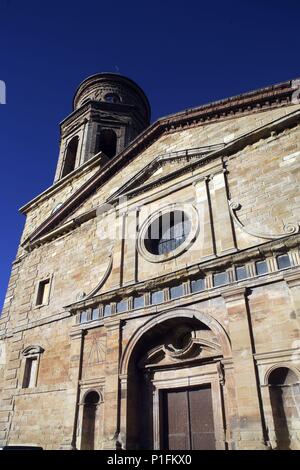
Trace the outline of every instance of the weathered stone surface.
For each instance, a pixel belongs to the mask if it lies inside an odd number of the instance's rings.
[[[39,445],[47,449],[113,449],[118,445],[128,448],[161,448],[162,417],[158,409],[166,389],[209,388],[212,402],[214,446],[219,449],[300,448],[300,425],[289,394],[281,407],[287,418],[284,433],[278,431],[279,413],[272,403],[272,389],[283,384],[273,382],[276,369],[290,370],[287,386],[297,402],[300,372],[300,286],[299,227],[300,213],[299,178],[300,132],[299,103],[291,99],[292,88],[289,82],[270,89],[212,105],[209,118],[205,108],[191,111],[184,116],[175,115],[151,127],[111,161],[98,157],[79,161],[73,172],[60,179],[68,138],[76,134],[76,118],[83,152],[91,152],[96,130],[89,129],[89,142],[84,136],[85,121],[76,113],[62,126],[63,138],[55,184],[23,208],[26,222],[16,261],[13,265],[0,325],[0,443],[23,443]],[[140,234],[151,216],[168,208],[179,208],[193,214],[193,235],[182,251],[167,254],[158,262],[146,256]],[[134,129],[129,137],[120,131],[118,145],[126,146],[138,131]],[[276,257],[288,253],[291,264],[281,270]],[[44,280],[49,281],[49,291],[44,302],[38,302]],[[267,273],[257,273],[256,261],[267,261]],[[159,305],[150,299],[155,291],[163,291]],[[227,273],[224,284],[218,284],[216,273]],[[237,267],[244,267],[246,275],[239,279]],[[181,295],[170,289],[183,283]],[[119,190],[123,198],[110,199]],[[99,210],[105,201],[114,205]],[[201,289],[193,282],[201,277]],[[86,92],[94,96],[98,87]],[[159,164],[150,165],[160,155]],[[110,113],[117,116],[113,103]],[[90,432],[95,423],[94,437]]]

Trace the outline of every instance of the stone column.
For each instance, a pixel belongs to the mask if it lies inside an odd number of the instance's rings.
[[[88,121],[85,117],[83,127],[81,130],[81,135],[79,147],[78,152],[78,165],[76,166],[79,166],[85,162],[84,153],[84,147],[86,146],[86,142],[87,126]]]
[[[123,285],[131,284],[137,281],[137,276],[136,270],[137,242],[137,234],[138,214],[138,210],[130,211],[129,209],[125,223],[124,251],[124,256],[123,263],[125,267],[123,274]]]
[[[154,450],[159,450],[160,444],[160,430],[159,409],[159,391],[157,387],[153,387],[152,394],[153,398],[153,446]]]
[[[298,268],[289,273],[287,271],[284,276],[285,281],[289,289],[290,297],[290,301],[292,306],[292,310],[290,314],[290,318],[294,325],[295,339],[291,339],[290,347],[292,351],[292,359],[295,363],[296,367],[299,366],[300,356],[299,349],[300,351],[300,268]]]
[[[124,247],[125,221],[127,216],[126,212],[121,212],[123,213],[116,214],[115,222],[115,234],[114,232],[115,241],[113,255],[113,266],[111,274],[111,278],[112,288],[118,288],[123,285],[124,261]]]
[[[209,177],[194,182],[196,205],[199,215],[200,225],[201,249],[200,256],[201,260],[209,258],[214,257],[216,253],[215,248],[215,238],[214,233],[212,213],[210,197],[209,190]]]
[[[293,319],[297,320],[296,324],[298,329],[300,329],[300,267],[290,272],[285,272],[284,279],[289,289],[291,302],[293,309],[292,315]],[[300,344],[300,340],[298,340],[298,347]]]
[[[223,386],[223,390],[224,410],[226,429],[225,430],[225,440],[227,444],[229,451],[235,448],[232,437],[233,433],[232,428],[235,424],[233,417],[236,415],[237,404],[236,401],[235,378],[233,363],[232,359],[227,358],[222,360],[225,382]]]
[[[64,422],[65,422],[64,429],[64,440],[60,448],[67,450],[76,448],[77,435],[78,419],[79,407],[78,409],[79,401],[79,382],[81,378],[82,368],[83,340],[85,332],[84,330],[78,330],[70,333],[71,342],[69,370],[69,381],[68,388],[64,402],[65,403],[64,408],[62,411],[65,415]]]
[[[127,446],[126,445],[126,441],[127,421],[127,386],[128,378],[127,374],[124,374],[120,375],[120,432],[119,439],[123,447]]]
[[[222,173],[218,173],[214,175],[209,187],[210,188],[210,192],[212,204],[212,210],[217,254],[223,254],[236,251],[236,244],[232,221],[228,205],[227,192],[224,171],[223,169]]]
[[[236,416],[233,416],[231,425],[232,433],[232,448],[243,450],[266,449],[264,436],[263,421],[260,399],[260,392],[257,380],[253,352],[253,343],[250,320],[248,314],[244,288],[239,288],[226,291],[222,294],[226,304],[229,324],[229,331],[232,348],[233,368],[234,366],[236,402],[237,404]]]
[[[10,442],[10,432],[12,424],[14,412],[14,397],[16,389],[21,386],[18,380],[18,370],[20,372],[21,364],[21,351],[23,348],[23,333],[21,332],[13,336],[9,335],[0,340],[0,390],[1,394],[0,405],[0,444],[4,445]],[[19,376],[20,382],[24,378]]]
[[[116,450],[116,442],[119,438],[120,425],[119,392],[119,363],[120,337],[120,319],[112,319],[111,322],[107,322],[105,325],[107,338],[107,342],[105,370],[106,379],[105,379],[104,402],[104,440],[103,449]]]
[[[92,121],[88,121],[85,126],[84,138],[83,143],[81,156],[82,160],[82,164],[83,163],[88,160],[93,156],[95,155],[94,149],[95,149],[96,142],[97,128],[97,123]]]

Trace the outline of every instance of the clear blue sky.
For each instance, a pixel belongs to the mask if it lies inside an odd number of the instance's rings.
[[[300,76],[299,47],[300,0],[239,0],[213,1],[189,0],[183,1],[169,0],[133,1],[129,0],[33,1],[0,0],[0,79],[7,83],[7,105],[0,105],[1,204],[0,257],[0,305],[4,296],[11,267],[25,218],[18,213],[18,208],[52,184],[58,154],[59,134],[59,122],[70,113],[73,94],[77,86],[85,77],[98,72],[118,70],[134,80],[144,89],[152,105],[152,119],[218,99]]]

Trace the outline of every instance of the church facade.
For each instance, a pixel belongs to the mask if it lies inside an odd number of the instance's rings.
[[[118,74],[101,73],[85,79],[75,93],[72,112],[61,124],[60,152],[53,185],[20,209],[26,217],[25,227],[13,266],[0,323],[0,444],[28,444],[41,446],[45,449],[255,449],[300,449],[300,193],[300,80],[293,80],[174,114],[150,124],[150,107],[147,97],[135,82]]]

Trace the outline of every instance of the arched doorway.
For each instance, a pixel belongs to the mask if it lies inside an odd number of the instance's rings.
[[[270,399],[276,440],[276,448],[286,450],[292,448],[291,444],[294,438],[299,439],[300,435],[300,383],[299,379],[294,371],[287,367],[278,367],[271,372],[268,378],[268,382],[270,395]]]
[[[177,316],[169,312],[147,325],[134,341],[131,351],[124,354],[122,367],[124,372],[127,361],[126,449],[153,449],[176,450],[225,449],[223,392],[222,387],[223,380],[222,367],[224,341],[229,346],[225,331],[211,317],[207,318],[203,315],[197,318],[187,308],[183,316]]]
[[[82,421],[81,450],[94,450],[97,446],[97,440],[99,432],[99,415],[98,411],[99,409],[100,397],[97,391],[92,390],[85,395],[84,401]]]

